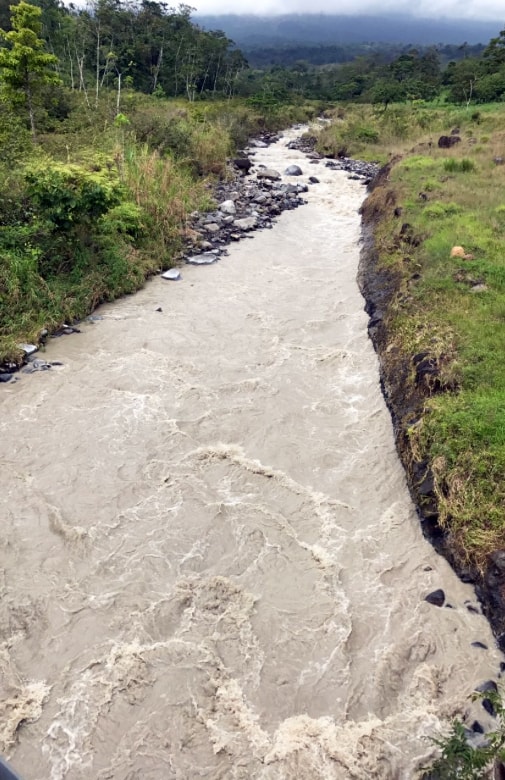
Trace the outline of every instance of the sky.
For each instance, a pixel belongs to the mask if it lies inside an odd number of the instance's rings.
[[[404,0],[253,0],[194,0],[187,3],[196,9],[196,14],[217,14],[224,13],[247,14],[276,14],[318,12],[337,14],[378,13],[394,12],[411,13],[423,17],[439,17],[443,16],[464,19],[489,20],[505,20],[505,8],[503,0],[418,0],[414,3],[409,3]]]

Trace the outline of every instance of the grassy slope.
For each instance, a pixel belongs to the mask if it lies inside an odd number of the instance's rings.
[[[407,367],[407,383],[413,389],[423,383],[425,401],[421,416],[413,412],[402,420],[411,460],[420,463],[427,461],[433,474],[440,521],[448,533],[452,552],[461,564],[470,564],[484,570],[488,553],[505,547],[505,165],[497,164],[495,158],[505,156],[504,106],[486,107],[479,111],[413,110],[409,128],[395,135],[394,125],[401,126],[400,120],[367,111],[339,120],[320,142],[324,145],[348,143],[349,126],[361,128],[361,138],[348,144],[348,152],[383,160],[399,153],[402,159],[393,166],[388,178],[371,197],[368,206],[380,216],[374,232],[380,269],[389,269],[396,278],[396,292],[386,315],[387,351]],[[449,134],[455,124],[460,129],[461,143],[449,150],[437,148],[438,135]],[[416,363],[427,358],[435,368],[432,374],[416,375]],[[466,258],[450,256],[455,245],[464,247]]]

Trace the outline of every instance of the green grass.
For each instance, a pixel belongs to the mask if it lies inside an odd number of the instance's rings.
[[[487,555],[494,550],[505,548],[505,205],[505,166],[496,165],[492,159],[500,154],[505,142],[503,106],[479,107],[478,133],[489,138],[485,146],[474,143],[476,122],[469,111],[436,110],[430,126],[447,135],[453,125],[458,125],[463,142],[448,150],[437,148],[435,133],[421,134],[417,114],[413,118],[417,141],[398,141],[395,150],[403,159],[393,167],[388,180],[374,197],[383,206],[375,235],[382,266],[395,269],[401,277],[398,294],[391,307],[387,322],[390,344],[412,364],[411,382],[416,381],[412,356],[425,351],[441,359],[441,375],[451,392],[435,392],[426,398],[422,422],[410,432],[411,458],[429,461],[433,469],[441,520],[448,532],[453,551],[460,560],[485,569]],[[394,218],[384,196],[388,190],[395,194],[391,202],[402,206],[401,219]],[[400,229],[407,222],[418,241],[409,243]],[[451,257],[452,247],[462,246],[466,257]],[[392,140],[384,139],[379,154]]]

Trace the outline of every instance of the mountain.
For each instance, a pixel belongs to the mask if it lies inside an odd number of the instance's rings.
[[[385,43],[423,45],[442,43],[456,44],[469,43],[486,43],[492,37],[496,37],[504,25],[504,21],[489,22],[445,17],[437,19],[431,18],[416,18],[410,14],[389,14],[379,15],[363,15],[293,14],[274,16],[237,15],[194,15],[193,20],[207,30],[221,30],[240,47],[269,46],[296,43],[332,44],[337,43]]]

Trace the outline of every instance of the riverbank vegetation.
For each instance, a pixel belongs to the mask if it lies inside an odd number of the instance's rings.
[[[154,3],[145,3],[141,10],[108,2],[97,4],[95,16],[85,11],[71,12],[53,2],[40,7],[21,2],[6,19],[0,51],[0,361],[21,359],[20,342],[39,342],[40,333],[85,316],[99,303],[137,290],[148,276],[175,263],[186,240],[188,214],[212,207],[211,182],[229,175],[227,159],[254,134],[316,115],[317,104],[267,105],[259,109],[233,97],[233,82],[244,60],[221,34],[206,34],[193,25],[185,6],[177,12]]]
[[[403,419],[404,439],[414,474],[416,464],[423,464],[422,481],[430,472],[438,504],[439,522],[449,538],[449,547],[461,566],[485,571],[489,554],[505,547],[505,340],[505,207],[504,108],[487,106],[484,110],[412,111],[408,128],[401,110],[393,109],[386,121],[385,112],[374,121],[369,109],[342,116],[322,134],[319,144],[327,148],[331,140],[336,151],[349,139],[348,151],[394,160],[386,177],[369,198],[364,210],[374,229],[379,271],[387,271],[395,289],[383,323],[387,336],[387,353],[384,358],[398,365],[398,383],[410,382],[412,397],[423,398],[412,410],[404,399]],[[447,149],[437,146],[439,135],[461,139]],[[401,375],[401,365],[408,365],[406,378]]]

